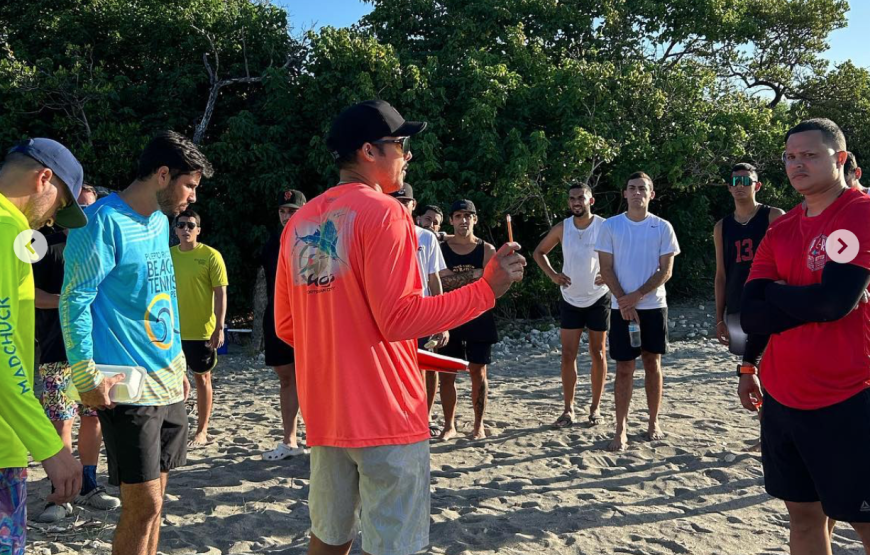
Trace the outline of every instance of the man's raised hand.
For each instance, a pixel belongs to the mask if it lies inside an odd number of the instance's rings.
[[[483,278],[490,286],[496,298],[503,296],[509,289],[512,283],[522,281],[526,259],[518,253],[521,246],[513,241],[505,244],[499,249],[486,266],[483,272]]]

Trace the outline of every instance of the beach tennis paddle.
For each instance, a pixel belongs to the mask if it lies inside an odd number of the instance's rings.
[[[437,354],[427,351],[418,349],[418,362],[420,369],[426,371],[447,372],[454,373],[468,370],[468,362],[464,360]]]

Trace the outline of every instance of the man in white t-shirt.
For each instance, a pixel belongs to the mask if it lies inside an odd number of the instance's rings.
[[[598,254],[595,250],[598,234],[605,219],[590,212],[595,200],[590,187],[583,183],[574,183],[568,190],[568,206],[572,215],[554,226],[536,248],[533,254],[535,261],[544,272],[561,290],[562,300],[560,304],[562,357],[561,362],[561,373],[564,401],[564,411],[553,426],[561,429],[575,423],[574,403],[577,378],[577,358],[581,336],[585,327],[588,333],[591,364],[592,397],[588,420],[593,426],[600,421],[600,401],[603,394],[607,370],[605,351],[606,334],[609,329],[611,300],[608,287],[601,280]],[[557,273],[546,256],[561,241],[563,257],[562,271]]]
[[[672,275],[674,257],[680,252],[676,236],[670,223],[648,212],[649,203],[655,196],[652,179],[644,172],[636,172],[629,177],[624,195],[628,204],[628,211],[605,221],[600,230],[596,246],[599,256],[602,277],[612,293],[610,343],[610,357],[617,361],[615,392],[617,424],[615,437],[608,447],[610,451],[624,450],[627,444],[627,423],[637,357],[641,356],[645,372],[645,384],[649,414],[647,437],[650,441],[664,438],[664,434],[658,418],[662,397],[663,381],[661,367],[661,355],[667,353],[668,337],[668,323],[665,284]],[[632,348],[629,330],[630,323],[639,323],[641,345]]]
[[[415,225],[418,244],[417,258],[423,283],[423,296],[430,296],[441,295],[443,291],[440,277],[441,273],[452,273],[447,269],[436,233],[431,230]],[[391,195],[398,199],[413,218],[416,203],[411,185],[407,184]],[[430,415],[438,388],[438,377],[436,372],[424,372],[424,376],[427,386],[427,399]],[[418,338],[418,347],[423,349],[428,342],[431,349],[445,346],[449,339],[449,331],[430,337]],[[430,432],[434,438],[440,434],[440,429],[430,423]],[[431,347],[432,343],[436,346]]]

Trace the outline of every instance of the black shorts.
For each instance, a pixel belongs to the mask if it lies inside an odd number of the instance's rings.
[[[136,484],[159,479],[161,474],[186,463],[188,427],[188,420],[184,402],[179,402],[171,405],[157,406],[118,405],[113,408],[98,411],[106,448],[110,484],[119,487],[121,483]]]
[[[560,303],[561,329],[572,330],[583,329],[585,328],[591,331],[606,332],[610,327],[611,296],[608,292],[593,304],[587,307],[577,307],[562,299]]]
[[[191,371],[197,374],[203,374],[211,372],[215,367],[217,363],[217,352],[212,348],[207,340],[182,340],[182,349],[186,359],[187,364]]]
[[[451,335],[446,346],[440,349],[438,353],[445,356],[462,359],[474,364],[486,365],[491,363],[492,343],[485,343],[461,340]]]
[[[814,410],[800,410],[787,407],[778,402],[769,394],[765,394],[761,418],[762,459],[766,491],[773,497],[792,502],[821,502],[825,515],[838,521],[870,523],[870,388],[838,404]]]
[[[611,327],[609,337],[610,357],[617,361],[632,361],[641,355],[642,351],[658,354],[666,354],[668,346],[668,308],[637,310],[640,321],[641,337],[641,347],[637,348],[631,346],[628,328],[628,322],[622,318],[620,310],[616,309],[611,309]]]
[[[266,316],[263,322],[263,330],[265,353],[265,365],[273,367],[295,364],[295,354],[293,348],[278,337],[275,330],[274,323],[274,318]],[[272,309],[267,309],[267,313],[271,310]]]

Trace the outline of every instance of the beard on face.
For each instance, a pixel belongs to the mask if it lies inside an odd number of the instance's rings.
[[[23,212],[31,229],[40,229],[50,220],[55,217],[56,211],[54,208],[57,198],[57,194],[52,194],[50,188],[41,195],[37,197],[32,197]]]
[[[571,208],[571,212],[573,216],[578,217],[585,217],[588,212],[588,208],[583,206],[576,208]]]
[[[183,209],[181,205],[177,204],[173,199],[173,193],[175,189],[175,183],[174,180],[163,190],[157,192],[157,202],[162,213],[168,216],[173,217],[178,216]]]

